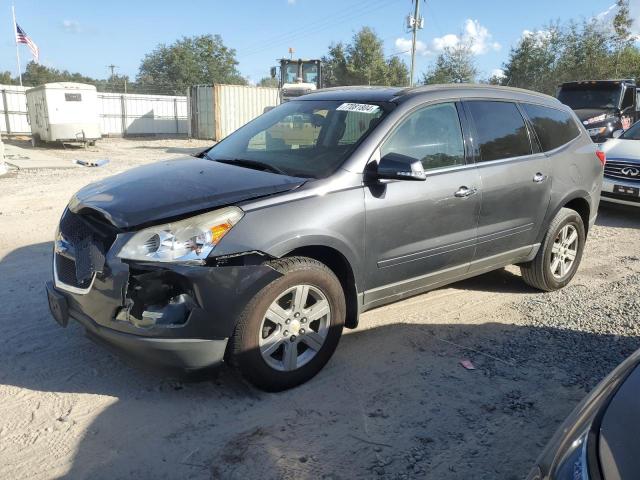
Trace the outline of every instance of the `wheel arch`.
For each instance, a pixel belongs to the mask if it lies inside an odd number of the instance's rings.
[[[589,222],[591,214],[591,198],[588,192],[584,191],[575,191],[565,196],[559,201],[555,202],[555,208],[549,210],[544,223],[544,228],[541,228],[538,238],[538,242],[542,242],[552,221],[562,208],[568,208],[577,212],[583,221],[585,230],[585,234],[588,234],[589,228]]]
[[[332,247],[324,245],[307,245],[298,247],[286,253],[283,257],[302,256],[312,258],[324,264],[332,270],[341,283],[345,295],[346,313],[345,326],[352,329],[357,327],[359,316],[359,299],[356,279],[352,265],[346,257],[338,250]]]

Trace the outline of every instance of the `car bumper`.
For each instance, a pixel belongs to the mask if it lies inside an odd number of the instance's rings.
[[[223,361],[227,343],[227,339],[214,340],[200,339],[163,338],[146,337],[120,332],[113,329],[101,326],[81,312],[69,309],[67,298],[54,287],[52,282],[47,282],[46,286],[49,305],[52,313],[57,322],[63,326],[67,325],[69,319],[75,320],[85,328],[90,338],[107,344],[142,360],[155,365],[190,370],[216,366]]]
[[[640,187],[640,182],[634,181],[628,181],[620,179],[614,179],[604,176],[601,195],[601,201],[603,202],[619,204],[637,207],[640,207],[640,196],[629,195],[620,193],[614,193],[614,185],[617,185],[625,187],[639,189]]]
[[[91,285],[83,291],[61,281],[56,270],[56,253],[54,253],[54,282],[47,282],[47,294],[51,313],[60,325],[66,326],[71,318],[83,325],[91,337],[101,340],[132,355],[159,365],[189,369],[197,369],[213,366],[223,361],[227,340],[234,331],[237,320],[245,306],[261,289],[281,274],[254,259],[245,265],[242,256],[235,259],[232,265],[222,266],[126,263],[109,252],[103,271],[94,275]],[[115,244],[111,252],[119,250]]]

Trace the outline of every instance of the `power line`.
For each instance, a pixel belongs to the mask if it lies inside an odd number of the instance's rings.
[[[327,27],[342,24],[353,20],[353,17],[363,13],[369,13],[380,9],[388,5],[387,0],[379,0],[377,1],[369,1],[354,5],[329,17],[306,25],[297,29],[290,31],[285,34],[274,37],[261,42],[259,48],[239,53],[243,56],[251,56],[279,45],[287,43],[298,38],[302,35],[306,37],[322,31]],[[341,14],[343,18],[336,21],[336,16]],[[365,8],[358,8],[353,11],[354,7],[363,7],[363,4],[367,4]]]

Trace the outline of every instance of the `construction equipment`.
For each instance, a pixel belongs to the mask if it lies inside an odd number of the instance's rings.
[[[306,94],[318,89],[322,88],[322,67],[321,60],[315,59],[310,60],[282,58],[278,60],[280,66],[271,68],[271,77],[279,80],[281,103],[287,102],[293,98]]]

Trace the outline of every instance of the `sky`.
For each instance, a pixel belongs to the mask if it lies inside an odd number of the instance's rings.
[[[160,43],[171,43],[180,37],[204,34],[220,34],[227,46],[236,49],[240,72],[253,83],[268,75],[277,58],[288,56],[289,47],[295,49],[295,57],[316,58],[326,54],[330,44],[340,41],[348,42],[362,26],[371,26],[384,41],[385,55],[409,51],[411,35],[407,32],[405,19],[413,10],[412,0],[247,0],[241,1],[205,0],[177,2],[164,0],[71,1],[14,0],[17,22],[39,46],[41,64],[98,78],[108,78],[110,63],[117,66],[116,72],[135,78],[142,58]],[[598,15],[611,16],[612,0],[538,0],[524,3],[511,0],[419,0],[425,26],[418,34],[417,73],[424,72],[443,48],[465,39],[471,42],[482,78],[486,78],[502,67],[512,46],[516,44],[524,32],[542,29],[550,20],[588,19]],[[11,15],[11,2],[0,0],[0,22],[3,41],[0,41],[0,70],[16,71],[16,57]],[[640,0],[632,0],[631,13],[637,20],[636,28],[640,31]],[[21,44],[20,51],[23,67],[31,57],[27,47]],[[410,54],[398,53],[408,64]]]

